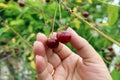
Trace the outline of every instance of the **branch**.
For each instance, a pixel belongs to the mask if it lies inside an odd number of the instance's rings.
[[[31,49],[33,49],[32,45],[26,40],[15,30],[11,27],[5,22],[3,22],[3,25],[8,28],[12,31],[24,41]]]
[[[63,5],[65,9],[76,17],[81,20],[86,24],[92,29],[96,31],[105,38],[114,43],[118,45],[119,47],[120,45],[120,43],[117,41],[113,39],[98,29],[91,24],[82,17],[73,11],[72,9],[65,5],[63,1],[61,0],[58,1]]]

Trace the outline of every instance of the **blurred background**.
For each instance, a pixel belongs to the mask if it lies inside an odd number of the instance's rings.
[[[40,32],[45,34],[48,38],[52,30],[56,32],[62,31],[66,29],[68,27],[70,27],[75,30],[78,34],[86,39],[97,51],[100,54],[107,66],[113,79],[114,80],[120,80],[120,47],[117,45],[120,45],[120,0],[64,0],[63,2],[69,7],[76,13],[96,28],[101,32],[102,32],[106,35],[108,35],[106,38],[102,36],[96,31],[80,20],[72,14],[67,11],[62,4],[60,4],[58,0],[0,0],[0,80],[38,80],[35,69],[34,56],[33,48],[33,44],[36,39],[36,34]],[[118,42],[118,44],[116,44],[112,41],[109,40],[108,37],[111,37],[113,40]],[[70,44],[65,44],[70,48],[76,53],[75,49],[72,48]]]

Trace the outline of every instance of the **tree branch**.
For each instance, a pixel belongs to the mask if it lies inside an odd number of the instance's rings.
[[[98,29],[87,21],[81,16],[76,13],[70,8],[66,5],[65,6],[64,2],[61,0],[58,1],[63,5],[65,9],[76,17],[81,20],[86,24],[92,29],[99,33],[101,35],[105,38],[114,43],[118,45],[119,47],[120,45],[120,43],[107,35]]]

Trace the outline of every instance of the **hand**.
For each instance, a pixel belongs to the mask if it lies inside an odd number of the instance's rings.
[[[51,49],[46,46],[46,42],[47,38],[44,34],[39,33],[37,36],[37,40],[35,41],[34,46],[35,59],[37,72],[39,77],[43,80],[112,80],[112,79],[106,66],[102,59],[99,55],[87,41],[81,37],[77,35],[75,31],[70,28],[68,28],[67,31],[69,31],[71,34],[71,39],[70,43],[72,46],[72,47],[76,49],[77,53],[76,55],[74,52],[73,52],[66,46],[64,44],[60,43],[58,47],[54,49]]]

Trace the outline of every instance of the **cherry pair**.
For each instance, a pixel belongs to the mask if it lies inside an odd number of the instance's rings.
[[[63,43],[64,44],[68,43],[71,39],[71,33],[66,31],[62,31],[62,32],[57,33],[56,38],[50,38],[46,41],[46,45],[50,48],[57,48],[59,44],[59,42]]]

